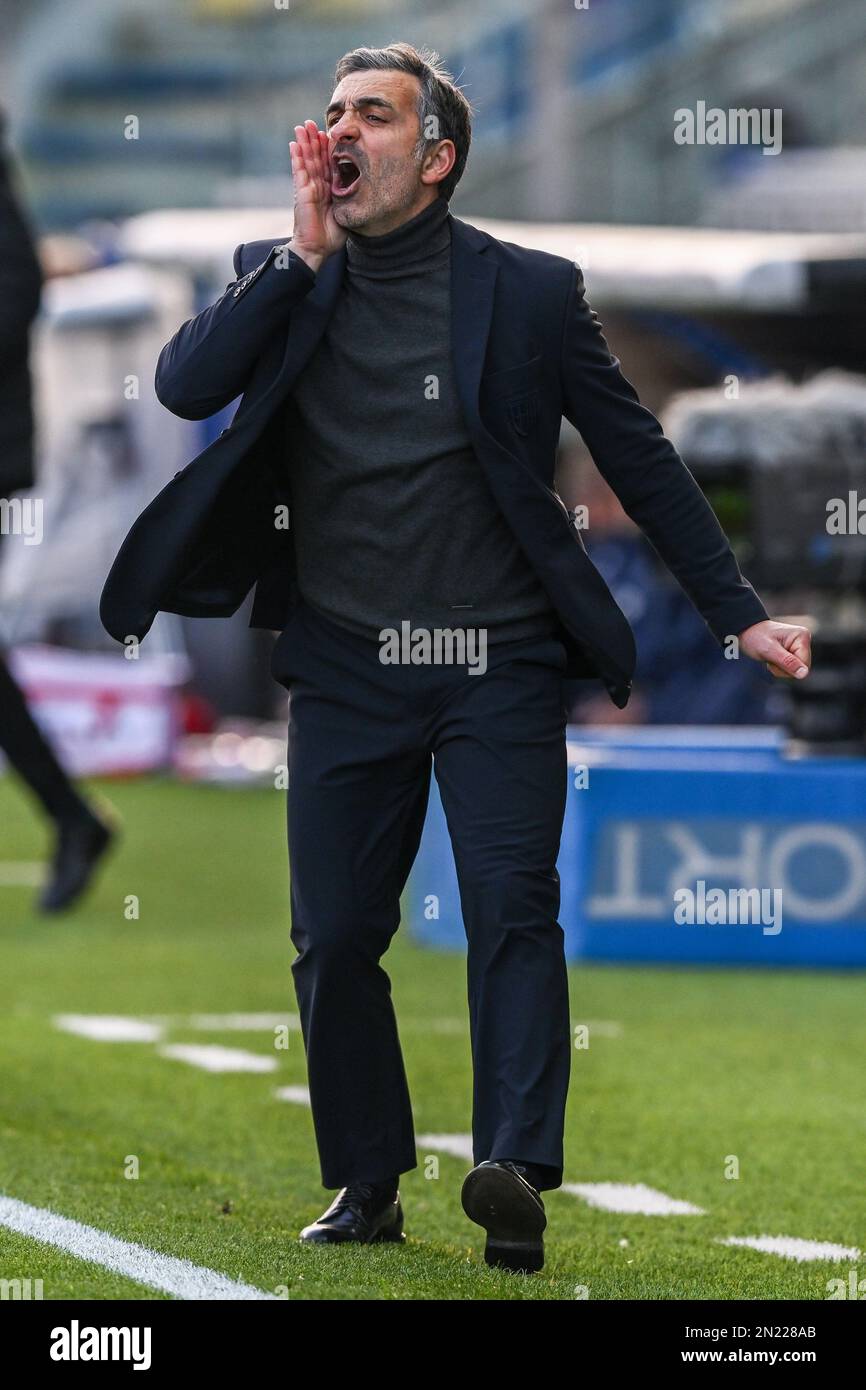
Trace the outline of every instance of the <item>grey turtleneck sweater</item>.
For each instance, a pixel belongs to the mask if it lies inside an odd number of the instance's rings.
[[[557,624],[553,607],[499,511],[471,444],[456,389],[450,339],[450,231],[447,202],[439,197],[418,215],[384,236],[348,235],[344,285],[319,345],[294,385],[291,448],[291,515],[301,596],[333,621],[358,634],[378,639],[381,629],[409,620],[413,626],[486,628],[488,643],[551,633]]]

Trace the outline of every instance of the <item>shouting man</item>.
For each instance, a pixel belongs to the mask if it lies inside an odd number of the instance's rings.
[[[399,1176],[417,1166],[411,1107],[383,955],[400,922],[400,896],[418,849],[434,764],[455,855],[468,948],[469,1021],[473,1064],[473,1167],[463,1186],[463,1209],[486,1230],[487,1263],[526,1272],[543,1267],[544,1192],[562,1182],[564,1115],[570,1068],[570,1031],[557,862],[567,783],[563,676],[596,676],[620,708],[629,698],[635,655],[633,637],[554,488],[554,462],[563,414],[579,429],[601,472],[668,565],[720,643],[730,639],[780,677],[807,674],[808,630],[770,620],[692,476],[611,355],[574,262],[495,240],[449,213],[449,201],[466,165],[470,141],[469,104],[435,56],[402,44],[350,52],[339,63],[323,130],[308,119],[290,146],[296,199],[292,238],[239,246],[234,281],[218,301],[181,327],[160,354],[155,385],[161,402],[182,418],[204,418],[242,396],[232,425],[162,491],[129,532],[105,587],[102,620],[117,640],[145,635],[158,609],[199,616],[231,614],[256,585],[251,623],[279,630],[271,671],[290,692],[288,825],[295,977],[323,1185],[341,1190],[326,1211],[300,1234],[305,1243],[403,1239]],[[456,633],[458,654],[483,649],[483,661],[451,660]]]

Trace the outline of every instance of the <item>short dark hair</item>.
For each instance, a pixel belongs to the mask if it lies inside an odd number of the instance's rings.
[[[438,185],[439,195],[449,201],[464,171],[471,141],[471,107],[465,95],[442,64],[437,53],[427,49],[419,50],[407,43],[400,42],[376,49],[363,46],[345,54],[338,62],[335,73],[335,86],[350,73],[367,70],[398,70],[417,77],[421,86],[418,109],[421,133],[416,151],[420,160],[429,148],[445,138],[454,142],[456,155],[452,171]],[[424,135],[430,117],[434,118],[439,133],[435,138]]]

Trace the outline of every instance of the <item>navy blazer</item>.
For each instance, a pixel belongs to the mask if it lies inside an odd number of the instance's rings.
[[[633,631],[586,552],[580,532],[553,485],[562,415],[578,429],[600,471],[686,592],[719,643],[769,614],[744,577],[714,513],[688,468],[612,357],[596,314],[586,302],[582,271],[568,259],[498,240],[449,214],[452,237],[452,347],[457,385],[470,437],[493,496],[558,613],[570,676],[598,676],[619,708],[628,702],[636,659]],[[242,244],[234,254],[235,279],[217,301],[181,327],[160,354],[156,374],[156,396],[170,411],[186,419],[203,419],[242,396],[230,426],[164,487],[131,527],[106,580],[100,606],[102,624],[115,639],[144,638],[159,609],[189,616],[229,616],[256,585],[250,625],[282,630],[299,598],[292,531],[275,524],[276,509],[291,504],[291,387],[322,336],[343,281],[345,250],[328,257],[315,277],[284,240]]]

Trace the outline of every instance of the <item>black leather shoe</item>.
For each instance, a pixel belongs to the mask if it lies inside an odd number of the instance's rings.
[[[546,1226],[544,1206],[538,1191],[527,1179],[524,1165],[505,1160],[482,1162],[467,1175],[462,1188],[462,1205],[467,1216],[487,1231],[485,1261],[489,1265],[517,1272],[532,1273],[542,1269],[544,1262],[542,1234]]]
[[[332,1203],[316,1221],[302,1230],[299,1238],[302,1243],[318,1244],[351,1242],[370,1243],[382,1241],[404,1242],[403,1215],[398,1192],[383,1190],[381,1186],[365,1183],[355,1183],[342,1188]]]
[[[61,823],[58,828],[57,839],[49,878],[39,899],[39,909],[45,913],[57,913],[71,906],[86,889],[99,862],[117,833],[117,826],[90,813],[79,820]]]

